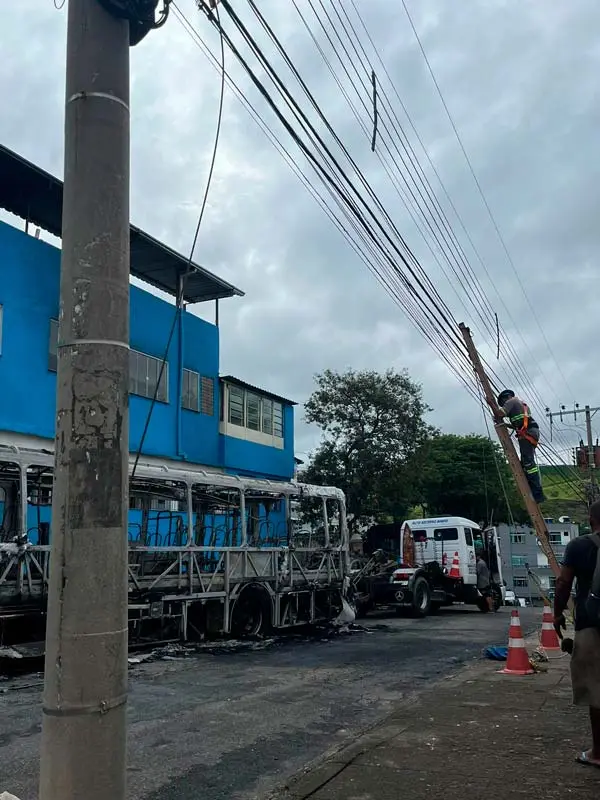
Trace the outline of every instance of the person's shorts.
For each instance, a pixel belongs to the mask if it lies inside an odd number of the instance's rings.
[[[594,628],[587,628],[576,632],[573,652],[571,660],[571,673],[574,704],[592,707],[600,709],[600,629]]]

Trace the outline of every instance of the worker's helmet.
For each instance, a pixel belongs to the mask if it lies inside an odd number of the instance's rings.
[[[515,397],[515,393],[511,390],[505,389],[498,395],[497,402],[499,406],[503,406],[506,401],[510,399]]]

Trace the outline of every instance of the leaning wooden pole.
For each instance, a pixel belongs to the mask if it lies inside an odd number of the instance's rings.
[[[515,479],[518,488],[523,498],[539,543],[543,552],[547,558],[550,569],[558,577],[560,569],[556,556],[551,546],[547,527],[539,507],[533,498],[517,452],[511,440],[510,434],[505,424],[498,422],[504,415],[499,408],[496,399],[476,348],[473,342],[469,328],[462,322],[459,327],[463,336],[469,356],[495,421],[495,429]]]

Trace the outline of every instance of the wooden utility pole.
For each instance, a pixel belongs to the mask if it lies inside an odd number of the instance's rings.
[[[57,420],[47,628],[40,785],[39,800],[124,800],[126,792],[127,613],[127,531],[129,428],[128,420],[130,224],[129,219],[129,67],[130,29],[128,20],[111,14],[99,0],[69,0],[68,13],[64,183],[57,389]]]
[[[595,450],[594,446],[591,419],[600,409],[600,407],[592,407],[586,405],[583,412],[585,417],[586,426],[587,448],[587,463],[590,480],[590,493],[591,501],[595,500],[598,495],[595,461]],[[577,415],[582,413],[581,408],[577,405],[573,410],[568,410],[563,407],[557,412],[547,411],[546,415],[550,421],[551,430],[554,423],[554,417],[559,417],[562,422],[564,416],[573,416],[576,421]]]
[[[541,548],[548,561],[549,565],[555,576],[560,575],[560,567],[551,546],[547,527],[539,507],[533,498],[518,455],[512,442],[510,434],[505,424],[499,421],[505,416],[499,408],[494,394],[469,330],[464,323],[460,323],[460,328],[475,372],[483,389],[486,400],[494,417],[496,431],[520,492],[524,501]]]

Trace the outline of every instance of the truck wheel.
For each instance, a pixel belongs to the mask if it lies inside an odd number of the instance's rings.
[[[482,597],[478,597],[477,600],[477,606],[482,613],[488,613],[489,611],[489,607],[487,603],[486,598]]]
[[[415,582],[412,594],[412,609],[415,616],[422,618],[427,616],[431,610],[431,593],[429,585],[427,581],[424,577],[418,577]]]

